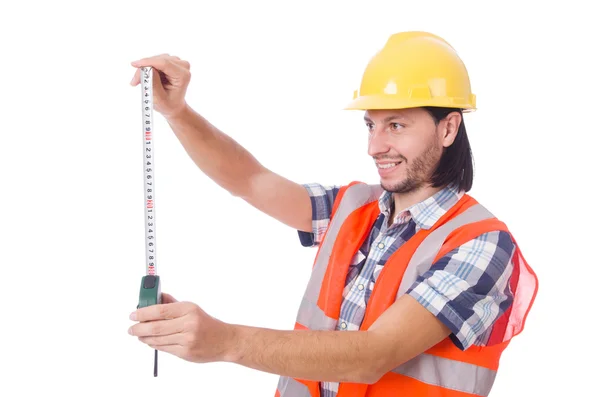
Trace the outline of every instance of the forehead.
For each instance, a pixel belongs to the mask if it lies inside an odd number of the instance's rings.
[[[406,109],[390,109],[366,110],[364,116],[365,120],[368,120],[376,122],[383,122],[387,120],[396,119],[402,119],[413,122],[425,116],[426,112],[422,109],[416,108],[410,108]]]

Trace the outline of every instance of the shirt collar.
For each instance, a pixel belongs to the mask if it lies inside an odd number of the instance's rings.
[[[412,219],[416,222],[417,230],[431,228],[446,212],[461,199],[465,191],[459,191],[457,184],[450,184],[433,195],[422,201],[411,206],[403,211],[399,212],[394,219],[393,224],[403,224],[408,222]],[[393,194],[384,190],[379,199],[379,207],[381,212],[385,214],[385,222],[387,225],[387,220],[391,214],[391,210],[393,202]]]

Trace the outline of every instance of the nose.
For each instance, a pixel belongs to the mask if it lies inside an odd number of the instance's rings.
[[[370,132],[368,140],[368,153],[370,157],[381,155],[389,152],[391,147],[389,143],[389,137],[384,130],[380,128],[374,127],[372,131]]]

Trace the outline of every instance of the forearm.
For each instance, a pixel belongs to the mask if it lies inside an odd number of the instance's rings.
[[[184,110],[166,120],[188,154],[201,171],[222,187],[235,196],[243,196],[248,188],[252,176],[262,171],[263,167],[250,153],[232,138],[221,131],[203,117],[188,106]]]
[[[237,339],[233,342],[225,360],[265,372],[286,376],[317,381],[368,383],[375,381],[384,355],[385,346],[368,331],[320,331],[304,330],[284,331],[238,325],[234,325],[235,329],[233,333]]]

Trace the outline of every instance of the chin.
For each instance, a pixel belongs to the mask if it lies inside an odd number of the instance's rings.
[[[405,179],[397,180],[382,179],[380,180],[380,184],[383,189],[390,192],[395,192],[400,188],[404,186]]]
[[[385,190],[389,192],[395,193],[399,193],[403,194],[412,192],[422,187],[422,184],[415,181],[416,180],[405,178],[403,179],[399,179],[392,181],[386,181],[382,179],[380,183],[381,187]]]

